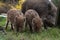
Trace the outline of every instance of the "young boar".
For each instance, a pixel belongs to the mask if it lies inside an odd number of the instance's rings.
[[[37,22],[39,21],[39,24],[37,23],[36,26],[38,24],[39,27],[40,25],[39,26],[40,22],[40,19],[38,14],[35,10],[29,9],[31,10],[26,11],[25,15],[26,17],[26,27],[28,23],[31,33],[33,31],[32,26],[32,22]],[[36,20],[35,19],[38,19],[38,21]],[[37,17],[38,18],[36,18],[36,17]],[[33,21],[34,20],[36,21]],[[35,24],[36,23],[34,23],[34,24]]]
[[[13,26],[16,30],[17,32],[19,29],[19,28],[23,27],[24,20],[23,22],[24,19],[24,16],[22,12],[16,9],[10,9],[7,13],[7,21],[6,28],[7,30],[8,23],[11,22],[11,29],[13,29]]]

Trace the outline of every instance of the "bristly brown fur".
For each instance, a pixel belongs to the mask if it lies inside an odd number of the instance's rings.
[[[40,18],[37,12],[34,10],[31,9],[26,11],[25,16],[26,16],[26,27],[28,23],[31,32],[33,31],[33,28],[35,28],[37,26],[38,29],[38,26],[40,27],[43,27],[41,26],[43,22],[42,21]],[[33,24],[36,24],[34,22],[38,23],[36,25],[34,25],[35,27],[33,27]],[[38,22],[39,21],[39,22]],[[32,23],[33,23],[33,24]],[[38,25],[38,26],[37,25]],[[33,27],[33,28],[32,27]],[[39,29],[40,29],[40,28]],[[37,29],[36,30],[37,30]]]

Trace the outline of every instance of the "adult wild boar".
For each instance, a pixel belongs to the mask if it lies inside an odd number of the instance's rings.
[[[49,0],[27,0],[23,3],[23,5],[22,5],[22,11],[24,14],[28,9],[33,9],[38,12],[39,16],[42,18],[43,22],[45,19],[48,20],[48,18],[47,17],[50,17],[50,19],[51,19],[50,22],[51,24],[55,25],[56,14],[55,11],[56,11],[56,7],[54,6],[54,4],[52,5],[52,3]],[[55,15],[55,16],[49,16],[51,14],[51,15]],[[53,18],[54,20],[53,20],[54,22],[51,21]],[[44,24],[46,24],[45,22]],[[53,6],[53,7],[52,7]],[[53,11],[53,12],[52,11]],[[52,13],[52,14],[51,13]],[[50,25],[49,26],[50,26]]]
[[[50,2],[51,8],[49,12],[49,13],[46,18],[48,19],[46,20],[48,20],[52,23],[50,24],[56,25],[58,13],[57,15],[57,7],[52,3],[54,2]]]
[[[49,1],[47,0],[26,0],[22,5],[22,12],[24,13],[29,9],[33,9],[38,12],[39,16],[42,16],[40,17],[44,16],[44,18],[46,14],[47,16],[48,10],[47,12],[48,8]]]

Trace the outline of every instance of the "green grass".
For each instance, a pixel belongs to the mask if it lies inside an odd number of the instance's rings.
[[[44,29],[42,32],[37,33],[33,33],[27,32],[19,33],[18,36],[12,31],[7,31],[7,35],[2,35],[4,34],[0,33],[0,40],[22,40],[20,39],[24,40],[22,39],[27,40],[60,40],[60,29],[56,28],[52,28],[45,31]]]
[[[4,26],[6,23],[6,18],[2,17],[0,17],[0,26]]]
[[[60,40],[60,29],[55,27],[51,28],[46,29],[48,30],[43,29],[41,32],[37,33],[31,33],[28,31],[22,33],[18,33],[18,35],[16,35],[14,31],[8,31],[10,30],[9,28],[6,32],[8,33],[5,35],[1,32],[0,33],[0,40]],[[1,26],[5,25],[6,21],[6,19],[4,18],[0,18],[1,20],[0,19],[0,24]]]

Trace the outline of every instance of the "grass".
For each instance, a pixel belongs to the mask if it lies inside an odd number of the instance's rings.
[[[12,31],[9,31],[10,29],[7,30],[7,34],[5,36],[4,34],[0,32],[0,40],[60,40],[60,29],[55,27],[51,28],[46,29],[48,30],[43,29],[41,32],[37,33],[31,33],[28,31],[22,33],[18,33],[18,35],[14,34],[16,33]],[[5,25],[6,21],[6,19],[5,18],[1,18],[0,16],[1,21],[0,19],[0,24],[1,26]]]
[[[0,26],[4,26],[6,23],[6,18],[2,17],[0,17]]]

